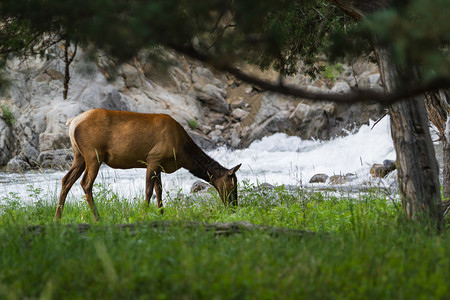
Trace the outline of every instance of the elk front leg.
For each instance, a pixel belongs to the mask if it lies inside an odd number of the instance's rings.
[[[162,201],[162,186],[161,177],[161,173],[157,173],[157,175],[155,175],[155,185],[154,187],[156,195],[158,209],[160,209],[160,213],[162,214],[164,213]]]
[[[153,191],[155,183],[155,178],[154,178],[156,175],[152,168],[148,165],[147,168],[146,176],[146,180],[145,199],[148,206],[150,203],[151,198],[153,194]]]

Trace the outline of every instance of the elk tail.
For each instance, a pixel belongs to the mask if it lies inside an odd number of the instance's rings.
[[[71,119],[67,120],[66,125],[70,125],[74,118],[69,118]]]

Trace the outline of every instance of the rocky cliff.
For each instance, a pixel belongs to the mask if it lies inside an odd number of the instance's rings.
[[[381,113],[381,108],[375,105],[340,105],[296,99],[264,91],[235,79],[230,75],[219,73],[198,62],[165,50],[161,56],[170,64],[162,64],[148,59],[144,54],[127,63],[117,66],[111,61],[101,55],[97,61],[89,60],[86,55],[78,54],[71,66],[71,76],[68,100],[63,100],[64,65],[59,48],[54,48],[43,58],[34,58],[25,60],[15,59],[8,61],[5,70],[10,83],[0,97],[2,116],[0,120],[0,165],[8,165],[10,170],[38,167],[67,167],[71,160],[70,146],[67,131],[66,121],[84,111],[94,108],[101,108],[152,113],[168,113],[180,122],[188,131],[197,143],[206,149],[224,145],[235,148],[245,147],[255,140],[277,132],[283,132],[306,139],[329,139],[355,129],[372,119],[376,119]],[[335,92],[344,92],[355,86],[381,89],[380,78],[376,66],[361,60],[351,66],[341,65],[341,72],[314,80],[300,72],[297,76],[288,78],[287,82],[303,86],[313,90],[317,89]],[[278,75],[271,71],[263,73],[253,66],[243,66],[248,71],[274,80]]]

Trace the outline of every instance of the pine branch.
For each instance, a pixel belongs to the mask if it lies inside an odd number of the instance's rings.
[[[387,105],[422,94],[433,91],[450,88],[450,78],[437,78],[433,80],[418,83],[414,82],[403,86],[393,93],[378,92],[373,90],[356,88],[347,93],[339,93],[313,92],[303,88],[278,82],[269,81],[263,78],[246,73],[237,67],[225,60],[220,60],[197,50],[191,46],[183,46],[172,44],[168,46],[177,51],[188,56],[208,64],[219,70],[227,72],[244,81],[257,86],[264,90],[271,91],[286,95],[310,100],[321,101],[327,101],[339,103],[348,103],[369,102]]]

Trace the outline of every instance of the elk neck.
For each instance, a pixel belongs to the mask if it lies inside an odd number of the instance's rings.
[[[216,161],[210,157],[197,146],[194,147],[192,147],[190,153],[192,161],[191,160],[191,165],[188,169],[193,175],[202,179],[212,184],[212,179],[219,178],[228,170],[222,166]]]

